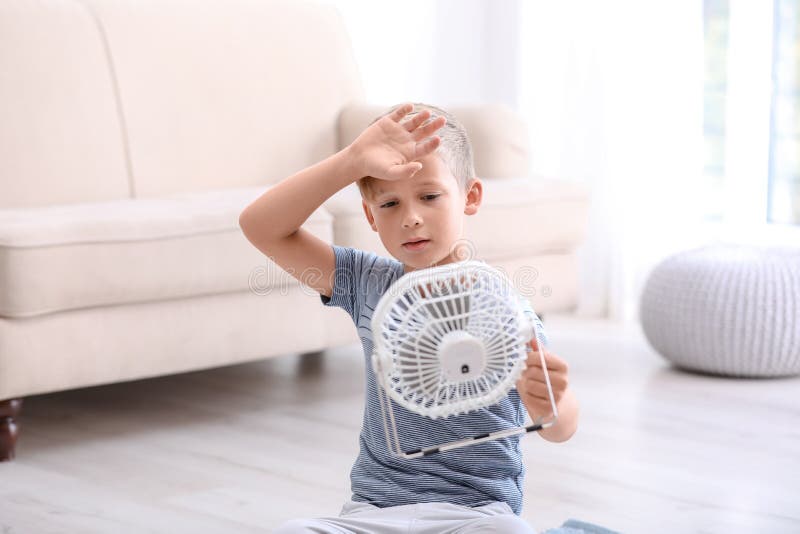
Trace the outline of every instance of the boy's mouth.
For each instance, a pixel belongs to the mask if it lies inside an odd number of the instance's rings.
[[[431,240],[425,239],[415,239],[407,242],[402,245],[404,249],[411,251],[418,251],[424,249]]]

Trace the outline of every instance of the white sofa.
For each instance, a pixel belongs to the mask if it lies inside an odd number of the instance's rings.
[[[346,313],[322,306],[317,296],[264,258],[242,235],[238,226],[239,211],[272,184],[336,151],[370,121],[377,109],[364,105],[359,76],[342,22],[332,7],[296,1],[211,0],[194,2],[118,0],[43,1],[7,0],[0,2],[0,458],[12,458],[20,400],[25,396],[225,365],[289,353],[317,351],[359,339]],[[525,125],[506,108],[489,106],[451,110],[465,123],[474,143],[477,171],[485,181],[485,201],[480,213],[468,220],[467,234],[480,257],[511,272],[539,275],[527,284],[537,290],[532,303],[539,313],[570,309],[576,302],[575,250],[584,237],[588,207],[587,191],[575,185],[530,178]],[[330,242],[385,252],[364,219],[355,185],[334,196],[304,226]]]

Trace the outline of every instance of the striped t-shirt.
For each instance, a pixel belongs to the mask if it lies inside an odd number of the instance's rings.
[[[498,439],[413,459],[404,459],[393,456],[387,448],[378,395],[378,384],[372,368],[373,337],[371,330],[371,319],[377,303],[393,282],[405,273],[402,262],[366,251],[332,245],[336,257],[335,278],[331,298],[321,295],[323,305],[342,307],[349,313],[358,330],[365,357],[366,399],[360,440],[360,451],[351,472],[352,500],[384,507],[429,502],[444,502],[474,507],[498,501],[505,502],[519,515],[522,507],[522,487],[525,471],[519,444],[520,436]],[[495,405],[465,414],[434,420],[412,412],[392,402],[402,451],[419,449],[498,430],[524,425],[526,413],[516,388],[512,388],[507,396]],[[540,345],[548,346],[541,323],[529,307],[529,312],[538,325]]]

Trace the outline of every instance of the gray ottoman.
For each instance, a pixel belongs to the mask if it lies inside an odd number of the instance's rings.
[[[726,245],[717,245],[688,251],[672,256],[656,266],[646,282],[641,299],[640,313],[643,330],[652,347],[674,365],[685,369],[723,375],[747,377],[773,377],[800,374],[800,248],[773,248]]]

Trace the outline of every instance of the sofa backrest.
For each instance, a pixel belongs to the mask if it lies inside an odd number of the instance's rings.
[[[181,192],[273,183],[337,150],[336,116],[346,104],[363,100],[363,91],[344,24],[333,7],[297,0],[158,0],[83,0],[75,2],[11,0],[0,5],[0,75],[14,79],[12,89],[0,82],[0,113],[7,116],[18,101],[29,102],[27,110],[10,112],[11,125],[0,119],[0,207],[94,200],[124,196],[149,197]],[[46,20],[59,19],[45,30],[36,11],[43,12]],[[30,94],[43,93],[46,105]],[[40,198],[39,191],[57,188]],[[28,34],[36,29],[39,40]]]
[[[83,5],[75,2],[14,0],[0,1],[0,208],[32,207],[54,204],[97,201],[126,198],[130,187],[121,122],[107,56],[95,20]]]

